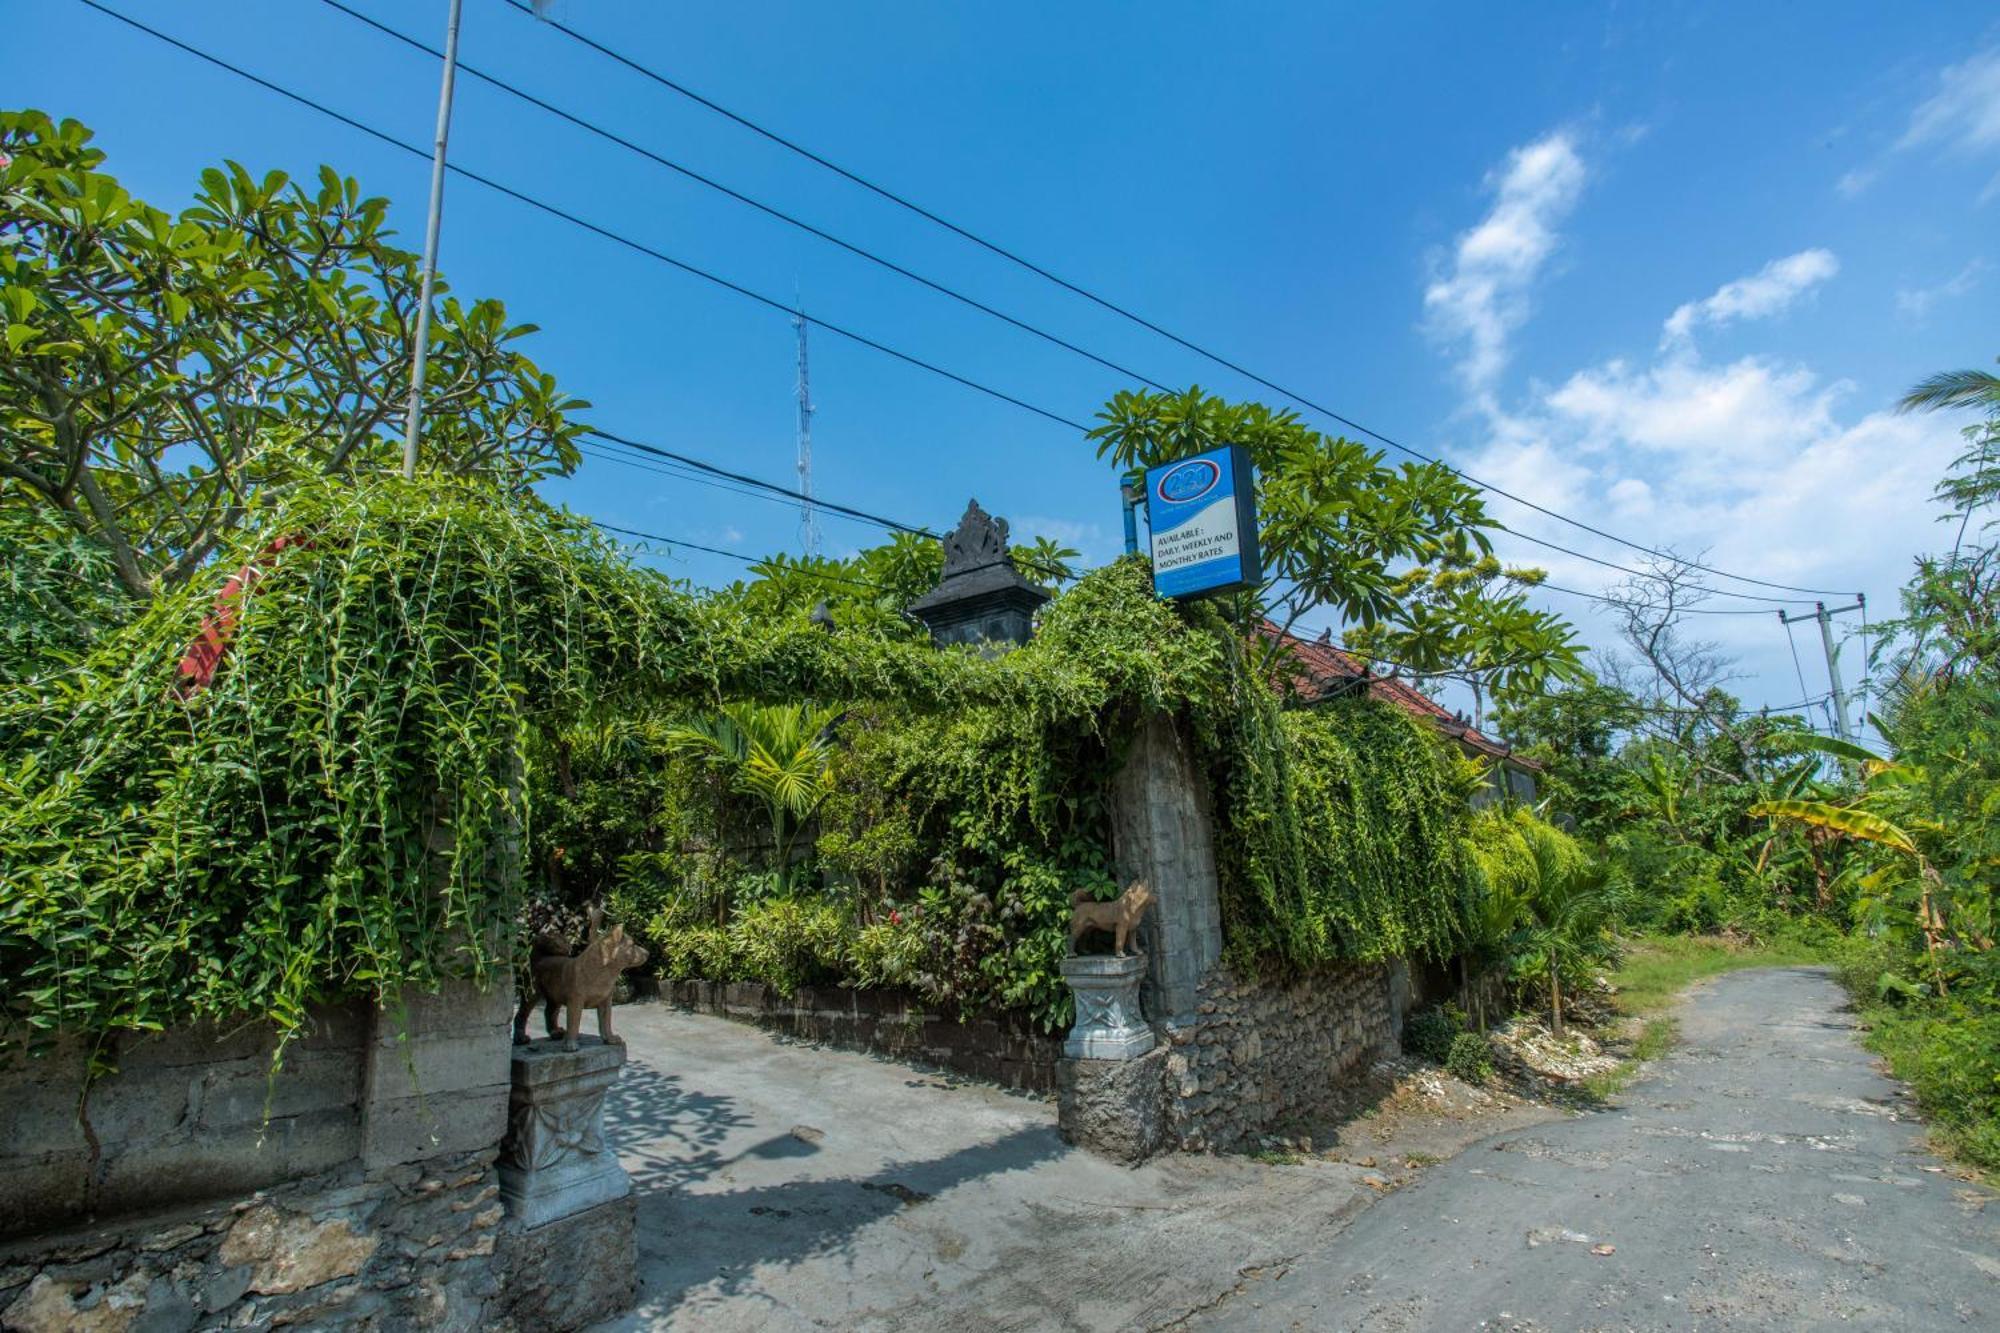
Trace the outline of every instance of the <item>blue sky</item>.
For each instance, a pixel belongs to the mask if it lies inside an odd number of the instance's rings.
[[[1891,416],[1895,395],[1934,369],[1992,364],[2000,289],[2000,28],[1988,5],[1885,6],[1498,6],[721,4],[556,0],[554,16],[936,211],[1342,412],[1547,506],[1738,573],[1866,593],[1885,615],[1916,551],[1942,542],[1925,499],[1963,423]],[[449,188],[442,262],[459,292],[497,297],[542,328],[531,354],[594,407],[593,423],[776,480],[789,476],[794,443],[793,332],[783,317],[456,179]],[[903,281],[466,80],[453,127],[453,159],[690,261],[1074,419],[1087,420],[1121,377]],[[994,258],[582,49],[496,0],[466,0],[463,58],[756,196],[1162,381],[1260,397],[1254,386]],[[971,495],[1024,531],[1061,536],[1099,562],[1117,553],[1118,511],[1111,476],[1075,432],[823,333],[813,341],[817,481],[822,494],[914,522],[948,525]],[[326,161],[388,197],[412,247],[421,233],[427,166],[65,0],[14,13],[7,101],[85,120],[131,188],[165,207],[183,202],[199,168],[224,157],[305,175]],[[435,107],[435,64],[314,0],[105,0],[175,35],[411,141],[427,142]],[[552,494],[602,520],[752,553],[797,548],[796,514],[783,506],[595,460]],[[1707,616],[1753,704],[1801,696],[1775,616]],[[444,0],[348,2],[434,45],[443,35]],[[1502,549],[1574,588],[1601,589],[1616,573],[1511,540]],[[1499,501],[1518,528],[1621,562],[1632,553]],[[728,580],[738,565],[679,551],[662,565],[704,584]],[[1588,602],[1547,594],[1597,644],[1610,635]],[[825,517],[830,554],[874,540],[870,529]],[[1807,693],[1823,690],[1824,669],[1806,655]]]

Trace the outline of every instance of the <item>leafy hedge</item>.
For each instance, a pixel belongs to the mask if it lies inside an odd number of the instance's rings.
[[[485,976],[509,957],[518,936],[523,840],[535,850],[534,875],[605,881],[654,933],[667,969],[759,978],[787,988],[814,980],[913,985],[941,1004],[1021,1008],[1054,1027],[1070,1004],[1057,972],[1073,892],[1113,893],[1108,798],[1123,742],[1147,712],[1183,718],[1218,794],[1226,933],[1238,965],[1291,967],[1446,949],[1454,934],[1462,798],[1442,741],[1394,708],[1360,699],[1292,713],[1242,665],[1232,629],[1213,606],[1178,606],[1153,597],[1145,562],[1129,559],[1087,576],[1049,605],[1033,643],[996,659],[863,632],[758,625],[725,599],[696,600],[632,566],[583,526],[529,499],[470,482],[305,487],[274,508],[204,581],[160,598],[76,671],[8,702],[0,767],[0,967],[17,982],[6,1008],[10,1038],[152,1029],[192,1019],[267,1016],[289,1035],[316,1001],[361,994],[386,1002],[449,974]],[[648,776],[662,717],[727,698],[853,700],[840,729],[839,790],[819,819],[825,885],[775,899],[762,890],[716,896],[667,834],[710,783]],[[258,568],[212,683],[185,693],[176,665],[213,617],[226,570]],[[573,850],[537,832],[536,807],[548,805]]]
[[[1447,952],[1459,932],[1460,840],[1466,816],[1466,793],[1456,779],[1455,760],[1436,733],[1395,706],[1359,695],[1305,709],[1281,711],[1267,690],[1247,681],[1239,691],[1243,707],[1230,718],[1213,760],[1225,793],[1223,907],[1228,954],[1239,965],[1279,964],[1302,969],[1341,959],[1368,960]]]
[[[65,1030],[98,1035],[206,1019],[269,1016],[288,1037],[318,999],[433,987],[443,974],[485,975],[510,960],[525,793],[520,766],[525,735],[638,686],[676,687],[700,665],[688,651],[697,621],[684,596],[626,562],[580,524],[477,484],[383,481],[360,487],[302,489],[265,516],[264,537],[237,545],[208,579],[156,599],[134,623],[110,635],[81,671],[7,700],[9,752],[0,758],[0,957],[7,1043]],[[224,606],[236,617],[221,663],[205,687],[189,688],[177,665]],[[226,571],[253,566],[260,572],[248,593],[217,601]]]

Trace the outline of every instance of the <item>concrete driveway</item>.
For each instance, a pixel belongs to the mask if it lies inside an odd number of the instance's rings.
[[[1910,1102],[1858,1045],[1837,983],[1816,968],[1740,972],[1697,987],[1681,1005],[1682,1045],[1625,1095],[1620,1108],[1482,1142],[1370,1209],[1328,1245],[1314,1248],[1191,1321],[1194,1327],[1305,1329],[1895,1329],[2000,1328],[2000,1210],[1990,1192],[1961,1182],[1923,1151]]]
[[[1244,1158],[1175,1158],[1132,1171],[1069,1148],[1057,1137],[1053,1103],[859,1054],[788,1042],[756,1028],[647,1003],[619,1009],[617,1022],[631,1058],[607,1109],[607,1126],[637,1187],[642,1304],[608,1330],[1148,1328],[1166,1324],[1213,1300],[1274,1259],[1325,1242],[1374,1193],[1359,1183],[1367,1171],[1333,1162],[1274,1167]]]
[[[640,1193],[641,1307],[608,1329],[1131,1329],[1221,1327],[1293,1329],[2000,1327],[2000,1222],[1985,1191],[1963,1184],[1921,1151],[1907,1102],[1855,1043],[1836,985],[1804,969],[1735,974],[1699,988],[1682,1010],[1684,1045],[1626,1094],[1620,1109],[1506,1131],[1421,1171],[1377,1171],[1322,1158],[1275,1166],[1242,1157],[1174,1157],[1131,1171],[1065,1147],[1047,1102],[857,1054],[795,1044],[743,1025],[642,1004],[618,1012],[632,1056],[607,1117]],[[1403,1185],[1381,1198],[1366,1178]]]

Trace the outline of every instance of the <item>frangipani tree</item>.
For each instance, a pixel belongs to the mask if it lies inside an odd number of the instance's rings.
[[[259,177],[235,162],[203,172],[191,206],[172,215],[135,197],[102,168],[105,157],[82,124],[25,111],[0,113],[0,216],[7,220],[0,255],[0,499],[37,505],[49,521],[101,546],[114,563],[117,587],[142,602],[195,576],[248,517],[259,494],[326,477],[349,479],[389,473],[397,465],[420,287],[419,256],[392,243],[387,202],[326,167],[308,184],[274,171]],[[534,326],[511,322],[499,301],[460,301],[442,281],[429,339],[423,466],[518,487],[576,464],[577,408],[519,348]]]
[[[1478,490],[1442,463],[1389,465],[1380,451],[1310,429],[1293,412],[1227,402],[1194,386],[1182,393],[1120,392],[1099,415],[1102,424],[1090,432],[1099,453],[1123,474],[1229,444],[1245,447],[1255,468],[1265,577],[1246,609],[1289,631],[1305,615],[1323,607],[1344,621],[1355,645],[1416,673],[1455,675],[1481,689],[1528,689],[1581,676],[1580,650],[1566,621],[1528,604],[1524,589],[1539,580],[1534,571],[1507,571],[1492,561],[1491,533],[1499,529]],[[1266,643],[1260,665],[1273,666],[1281,645]]]

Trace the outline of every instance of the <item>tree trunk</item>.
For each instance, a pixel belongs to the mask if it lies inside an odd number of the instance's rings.
[[[1552,1029],[1555,1035],[1560,1036],[1564,1035],[1564,1023],[1562,1015],[1562,1005],[1559,969],[1552,964],[1550,976],[1551,1009],[1552,1017]]]

